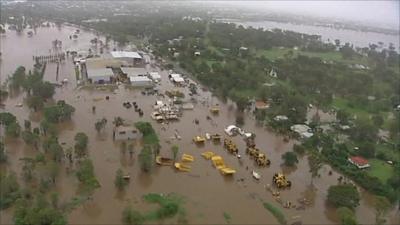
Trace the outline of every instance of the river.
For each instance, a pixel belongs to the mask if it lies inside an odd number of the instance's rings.
[[[374,32],[368,32],[346,29],[339,29],[331,27],[318,26],[301,24],[285,23],[281,22],[269,21],[250,21],[228,20],[220,20],[227,22],[232,22],[245,27],[263,28],[270,30],[277,28],[278,29],[287,30],[313,35],[320,35],[322,41],[334,43],[334,39],[339,39],[341,42],[343,44],[347,42],[351,43],[358,47],[367,47],[371,44],[378,44],[379,41],[384,43],[383,47],[388,47],[389,43],[393,43],[398,52],[400,49],[400,33],[397,35],[393,35]]]
[[[185,111],[180,121],[164,125],[151,120],[152,105],[159,97],[141,95],[140,90],[130,90],[120,86],[113,92],[77,89],[73,65],[69,57],[61,67],[59,81],[68,78],[69,84],[56,89],[55,100],[64,100],[75,107],[76,111],[71,121],[59,125],[59,142],[66,142],[64,149],[73,145],[73,136],[81,130],[89,136],[89,153],[94,165],[95,173],[102,187],[94,192],[93,199],[68,214],[68,223],[73,224],[121,224],[121,215],[124,208],[129,204],[141,211],[154,208],[141,200],[141,196],[150,192],[165,193],[175,192],[184,197],[188,224],[225,224],[224,211],[231,216],[233,224],[277,224],[276,219],[263,207],[262,202],[266,201],[280,208],[284,213],[289,223],[300,220],[305,224],[334,224],[338,222],[334,210],[326,205],[326,196],[328,187],[337,183],[338,173],[328,174],[330,170],[329,166],[324,166],[321,170],[319,178],[314,179],[314,188],[310,188],[311,177],[306,157],[300,158],[299,163],[295,169],[288,169],[281,166],[282,162],[281,155],[292,149],[293,142],[286,142],[281,138],[258,124],[246,114],[244,130],[256,133],[256,144],[271,160],[271,166],[259,169],[244,152],[246,143],[239,137],[232,138],[237,145],[242,156],[242,163],[235,157],[227,153],[221,145],[215,145],[209,142],[200,148],[192,143],[193,136],[202,135],[206,132],[223,134],[223,129],[228,125],[235,123],[235,113],[230,102],[222,102],[207,91],[200,90],[196,100],[206,102],[195,104],[195,110]],[[176,144],[180,147],[178,159],[182,153],[192,154],[195,158],[190,173],[177,172],[174,168],[156,166],[151,174],[143,174],[140,170],[137,156],[140,149],[140,143],[135,143],[135,153],[133,159],[121,153],[118,143],[112,141],[112,119],[118,115],[130,122],[142,120],[151,122],[160,138],[161,147],[161,155],[171,157],[171,145]],[[32,55],[51,50],[51,41],[56,38],[63,42],[63,49],[74,48],[86,49],[94,47],[88,41],[94,37],[105,38],[83,29],[77,42],[68,38],[76,28],[70,26],[54,27],[39,27],[31,39],[24,34],[18,35],[13,31],[8,31],[1,39],[3,56],[1,66],[2,81],[6,80],[4,74],[11,74],[19,64],[29,69],[33,64]],[[266,184],[271,184],[273,173],[284,171],[292,183],[292,188],[281,191],[283,200],[289,200],[296,203],[299,198],[306,197],[312,200],[312,205],[304,210],[288,209],[282,208],[265,188]],[[18,158],[35,155],[35,151],[20,140],[5,139],[10,162],[0,170],[12,170],[21,174],[21,163]],[[4,101],[5,106],[4,110],[16,115],[20,123],[29,118],[33,121],[31,127],[37,127],[42,115],[30,111],[26,106],[15,107],[16,103],[24,102],[24,94],[11,96]],[[67,201],[76,194],[78,183],[74,173],[67,173],[65,164],[54,189],[60,194],[60,202]],[[223,177],[210,163],[199,155],[208,149],[222,156],[227,164],[238,171],[233,177]],[[356,211],[358,222],[366,224],[374,221],[374,211],[369,194],[361,190],[363,197]],[[117,168],[122,168],[125,173],[129,173],[131,177],[130,183],[124,193],[119,193],[113,184]],[[148,71],[156,70],[161,74],[162,80],[158,88],[163,91],[175,88],[168,78],[167,72],[155,67],[145,66]],[[132,109],[125,109],[121,104],[126,101],[136,101],[145,114],[142,118]],[[12,208],[1,211],[0,224],[12,224]],[[94,128],[94,122],[104,117],[109,121],[104,132],[97,133]],[[49,62],[44,79],[55,82],[54,65]],[[222,108],[218,117],[209,114],[209,105],[218,103]],[[394,224],[398,222],[399,216],[398,211],[392,211],[389,221]],[[253,169],[263,174],[259,182],[250,176]],[[181,140],[171,139],[176,129],[180,132]],[[187,88],[179,88],[187,97],[189,92]],[[163,223],[175,223],[177,219],[169,219]],[[196,117],[200,122],[198,126],[192,122]],[[206,114],[212,117],[213,123],[206,119]],[[96,113],[92,114],[92,106],[96,106]],[[105,100],[105,96],[110,96],[110,100]]]

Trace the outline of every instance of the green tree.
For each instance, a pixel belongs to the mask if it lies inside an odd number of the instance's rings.
[[[31,129],[31,122],[28,120],[24,120],[24,126],[25,130],[30,131]]]
[[[44,99],[52,98],[55,92],[55,87],[51,83],[46,81],[47,82],[37,82],[33,84],[32,88],[33,94],[34,96],[38,96]]]
[[[37,150],[38,150],[39,146],[40,139],[38,135],[26,130],[21,133],[22,138],[27,145],[32,146]]]
[[[284,160],[284,164],[287,166],[291,167],[298,163],[297,155],[293,152],[287,152],[282,155],[282,159]]]
[[[21,129],[18,123],[16,122],[14,122],[6,126],[5,131],[6,135],[12,137],[16,138],[17,137],[20,135],[20,131]]]
[[[141,151],[139,155],[139,160],[140,166],[143,172],[150,172],[152,168],[153,164],[153,156],[151,147],[147,145],[145,145]]]
[[[50,161],[46,163],[46,171],[48,176],[54,184],[56,183],[56,179],[59,173],[60,169],[59,163],[58,163],[54,161]]]
[[[37,224],[64,225],[68,224],[64,214],[60,211],[50,205],[43,195],[39,195],[32,201],[27,200],[29,199],[22,198],[17,201],[14,214],[14,221],[16,225]]]
[[[28,96],[27,103],[28,107],[33,109],[35,112],[39,110],[43,109],[44,105],[44,99],[42,97],[38,96],[30,96],[29,98]]]
[[[107,119],[103,118],[103,119],[96,122],[95,124],[95,128],[97,131],[98,132],[99,132],[103,129],[105,128],[107,121]]]
[[[116,127],[121,126],[123,125],[124,121],[121,117],[117,116],[119,117],[115,117],[113,123]]]
[[[176,161],[177,156],[179,151],[179,147],[177,145],[173,145],[171,148],[171,149],[173,156],[174,161]]]
[[[342,124],[347,124],[349,120],[350,116],[350,115],[347,111],[340,109],[336,112],[336,119]]]
[[[0,141],[0,163],[3,163],[7,161],[7,156],[5,148],[3,143]]]
[[[350,209],[346,207],[341,207],[337,209],[336,212],[338,215],[340,219],[342,225],[357,225],[356,217],[355,216],[354,212]]]
[[[0,115],[0,124],[2,124],[6,126],[10,125],[11,124],[16,122],[17,121],[16,117],[12,114],[8,112],[1,112]]]
[[[99,188],[101,186],[100,185],[94,174],[94,168],[91,160],[89,159],[84,159],[80,164],[78,169],[76,173],[76,175],[79,181],[82,185],[82,192],[85,194],[91,195],[95,189]]]
[[[384,117],[383,119],[382,115],[378,114],[374,115],[372,117],[373,124],[377,127],[381,127],[382,126],[384,122]]]
[[[330,186],[328,190],[328,195],[327,197],[328,203],[332,205],[337,208],[342,207],[346,207],[350,209],[354,209],[359,205],[360,197],[359,192],[358,192],[356,187],[350,184],[340,184],[342,185],[338,185]]]
[[[145,217],[139,212],[135,210],[130,206],[125,208],[122,214],[122,220],[125,225],[140,225],[144,223],[145,219]]]
[[[75,147],[75,154],[77,158],[81,158],[87,155],[87,154],[88,136],[84,133],[82,132],[80,132],[76,134],[74,138],[75,142],[74,149]]]
[[[127,184],[128,184],[124,178],[123,171],[120,169],[118,169],[116,173],[116,176],[114,182],[115,186],[121,191],[124,189]]]
[[[309,170],[311,174],[311,184],[313,184],[313,179],[319,175],[319,170],[321,169],[322,165],[322,160],[320,156],[315,152],[311,152],[309,156],[308,157],[308,162],[310,170]]]
[[[8,173],[0,173],[0,181],[1,179],[0,186],[0,210],[5,209],[11,206],[20,196],[20,188],[18,183],[16,174],[14,172],[10,172]]]
[[[301,155],[305,153],[306,150],[304,146],[303,145],[295,144],[293,146],[293,151],[296,152],[296,153]]]

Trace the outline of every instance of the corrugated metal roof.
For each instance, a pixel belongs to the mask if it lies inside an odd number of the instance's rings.
[[[114,75],[112,69],[108,68],[99,68],[95,69],[91,69],[87,70],[88,78],[97,77],[109,76],[113,76]]]
[[[151,82],[151,81],[148,77],[140,76],[130,76],[129,78],[131,82]]]
[[[111,53],[112,57],[117,58],[128,58],[139,59],[143,58],[137,53],[139,52],[123,51],[112,51]]]

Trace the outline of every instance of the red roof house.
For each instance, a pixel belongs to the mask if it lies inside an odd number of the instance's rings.
[[[348,157],[348,161],[359,168],[360,169],[367,168],[371,166],[368,164],[368,160],[360,156],[353,156],[349,158]]]
[[[265,109],[269,108],[269,104],[267,102],[260,100],[259,100],[255,102],[255,108],[259,110],[264,109]]]

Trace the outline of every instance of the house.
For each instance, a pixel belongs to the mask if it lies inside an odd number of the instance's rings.
[[[139,64],[144,61],[143,60],[142,56],[137,52],[129,51],[112,51],[111,54],[114,59],[122,60],[123,61],[128,65],[135,65]]]
[[[293,131],[299,134],[301,138],[309,138],[313,136],[313,133],[311,132],[311,128],[308,126],[304,124],[295,124],[297,125],[293,125],[289,128]]]
[[[149,87],[153,86],[153,84],[152,80],[147,77],[143,76],[130,76],[129,79],[132,86],[139,87]]]
[[[194,51],[194,56],[200,56],[202,54],[198,51],[196,51],[195,53]]]
[[[278,115],[274,117],[274,120],[277,121],[284,121],[288,120],[288,117],[284,115]]]
[[[121,67],[121,69],[122,73],[128,77],[135,76],[146,76],[147,72],[145,68],[131,67]]]
[[[154,80],[153,81],[157,82],[161,81],[161,75],[157,72],[150,72],[149,75],[150,79]]]
[[[131,126],[117,126],[119,127],[115,127],[113,133],[113,139],[118,141],[119,140],[137,140],[141,135],[139,131],[135,128]]]
[[[277,72],[273,69],[271,69],[271,71],[269,73],[270,76],[276,78],[277,78]]]
[[[348,161],[359,168],[360,169],[367,168],[371,166],[368,164],[368,160],[367,160],[364,158],[360,156],[353,156],[349,158],[348,157]]]
[[[88,67],[87,72],[87,74],[88,80],[92,82],[93,83],[97,83],[101,84],[103,83],[107,83],[111,82],[111,77],[115,76],[114,75],[112,69],[108,68],[101,68],[89,69]]]
[[[170,80],[176,84],[183,84],[185,81],[181,75],[182,74],[173,74],[173,73],[169,75]]]
[[[267,102],[260,100],[259,100],[255,102],[255,109],[258,110],[262,110],[267,109],[269,108],[269,104]]]

